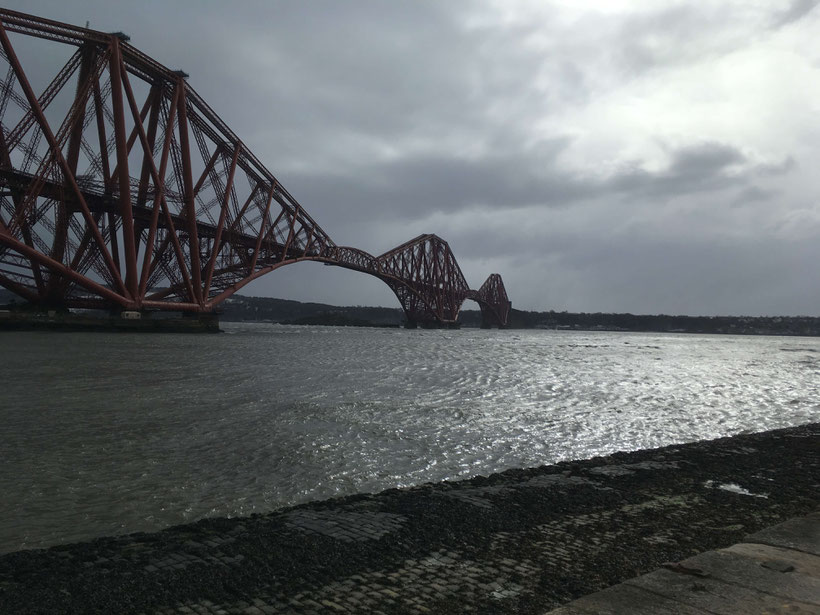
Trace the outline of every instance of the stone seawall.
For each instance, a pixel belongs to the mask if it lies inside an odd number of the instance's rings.
[[[0,612],[5,613],[500,613],[541,613],[578,597],[650,571],[665,563],[740,542],[745,535],[816,509],[820,495],[820,423],[793,428],[507,472],[486,477],[324,501],[240,519],[209,519],[151,534],[137,534],[42,550],[16,552],[0,557]]]

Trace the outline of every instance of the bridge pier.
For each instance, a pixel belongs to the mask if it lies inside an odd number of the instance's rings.
[[[482,329],[494,329],[492,328],[500,329],[504,329],[508,326],[498,322],[496,318],[492,317],[488,319],[482,313],[482,319],[480,327]]]
[[[461,328],[461,322],[440,322],[435,320],[419,321],[407,319],[404,324],[404,328],[409,329],[423,328],[424,329],[451,329],[456,330]]]
[[[39,330],[62,331],[115,332],[178,333],[219,333],[218,315],[184,314],[180,317],[164,317],[152,318],[150,313],[145,314],[135,311],[126,311],[121,313],[101,312],[97,314],[79,313],[51,310],[46,311],[36,310],[0,310],[0,330]]]

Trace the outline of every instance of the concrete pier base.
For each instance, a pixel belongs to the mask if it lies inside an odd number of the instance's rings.
[[[104,332],[199,333],[215,333],[220,331],[218,315],[213,313],[185,313],[178,316],[137,312],[107,313],[102,312],[74,313],[62,311],[48,311],[20,310],[14,311],[0,310],[0,330],[77,331]]]

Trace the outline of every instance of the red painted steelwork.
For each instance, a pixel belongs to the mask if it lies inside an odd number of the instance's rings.
[[[478,291],[472,291],[469,297],[479,303],[481,309],[482,315],[483,326],[488,327],[494,326],[503,327],[507,325],[511,307],[511,303],[507,295],[501,276],[496,273],[490,275]]]
[[[461,270],[446,241],[434,235],[422,235],[378,257],[382,270],[401,280],[402,284],[385,280],[397,296],[409,321],[413,323],[455,323],[462,304],[469,294],[470,290]]]
[[[499,276],[494,274],[478,291],[471,291],[447,243],[435,235],[422,235],[378,257],[357,249],[336,246],[332,240],[188,84],[183,73],[166,68],[130,45],[124,34],[106,34],[0,8],[0,285],[43,307],[131,310],[156,309],[207,312],[252,280],[287,264],[309,259],[378,276],[394,290],[410,322],[421,323],[455,323],[464,299],[478,300],[486,323],[505,326],[510,305]],[[65,49],[66,61],[38,96],[26,63],[39,63],[39,56],[17,57],[24,37],[61,43],[48,49]]]

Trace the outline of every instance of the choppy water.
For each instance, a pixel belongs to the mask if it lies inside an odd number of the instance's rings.
[[[441,331],[278,326],[228,323],[222,336],[178,335],[4,333],[0,336],[3,382],[0,392],[0,552],[76,541],[102,535],[154,530],[206,516],[237,516],[332,496],[490,473],[511,468],[820,421],[820,340],[809,338],[744,337],[536,331]]]

